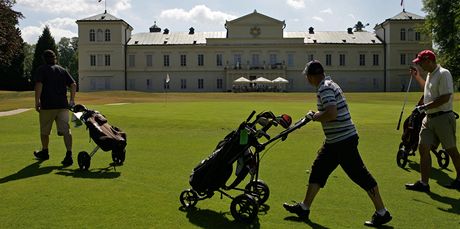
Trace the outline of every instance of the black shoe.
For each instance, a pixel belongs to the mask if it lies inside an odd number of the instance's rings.
[[[407,190],[410,190],[422,192],[430,192],[430,188],[428,184],[426,185],[423,184],[419,181],[416,182],[412,184],[406,184],[405,186]]]
[[[298,217],[304,220],[307,220],[309,217],[310,210],[305,210],[301,207],[300,203],[292,204],[292,205],[285,203],[284,202],[283,206],[285,209],[291,213],[293,213],[297,214]]]
[[[33,153],[37,160],[43,160],[41,161],[48,160],[49,158],[49,156],[48,149],[43,149],[45,150],[38,151],[34,151],[34,153]]]
[[[62,162],[61,163],[62,165],[67,167],[68,166],[72,165],[73,164],[72,153],[73,152],[68,151],[67,150],[66,155]]]
[[[365,221],[364,225],[368,226],[372,226],[375,227],[380,226],[387,223],[392,220],[392,217],[388,210],[387,210],[383,216],[378,214],[377,212],[374,213],[370,221]]]
[[[460,180],[456,179],[449,184],[450,185],[443,186],[449,189],[455,189],[459,191],[460,191]]]

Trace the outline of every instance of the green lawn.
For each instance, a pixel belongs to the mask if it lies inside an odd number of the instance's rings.
[[[189,187],[188,180],[192,169],[213,150],[218,141],[243,121],[252,110],[261,111],[271,110],[276,114],[287,113],[296,121],[310,109],[315,109],[315,95],[311,93],[247,94],[217,93],[191,94],[169,93],[167,99],[164,94],[113,92],[99,93],[77,93],[77,101],[103,113],[111,123],[126,131],[128,135],[128,144],[125,165],[114,169],[108,165],[111,161],[110,153],[100,151],[92,158],[90,171],[80,172],[76,163],[66,169],[59,166],[65,152],[62,140],[53,133],[50,140],[50,160],[40,163],[33,159],[32,153],[40,144],[37,112],[31,110],[17,115],[0,117],[0,228],[242,228],[246,225],[234,222],[229,210],[231,200],[216,194],[213,198],[198,202],[197,208],[192,211],[184,211],[179,201],[179,194]],[[404,93],[346,93],[353,119],[360,135],[360,152],[366,165],[378,182],[383,199],[394,218],[387,227],[402,228],[460,228],[460,192],[441,187],[456,175],[452,162],[446,170],[440,170],[434,157],[430,184],[432,192],[428,194],[406,191],[403,184],[419,179],[418,156],[410,157],[411,161],[406,169],[398,168],[395,160],[401,134],[396,128],[404,97]],[[261,163],[260,177],[269,185],[271,194],[266,207],[259,212],[258,221],[252,228],[364,228],[363,222],[371,217],[374,209],[366,193],[351,181],[339,167],[332,175],[325,188],[318,195],[312,207],[309,224],[298,222],[281,207],[283,202],[303,199],[311,165],[324,137],[319,123],[309,123],[301,129],[291,134],[285,142],[279,142],[266,153]],[[33,92],[0,92],[0,111],[33,107]],[[74,139],[74,162],[79,151],[91,151],[95,146],[84,127],[72,128]],[[403,118],[406,118],[422,93],[410,93]],[[459,114],[460,94],[456,93],[454,107]],[[272,128],[271,135],[279,132],[281,128]],[[119,105],[105,105],[120,102],[129,104]],[[240,194],[232,190],[231,195]]]

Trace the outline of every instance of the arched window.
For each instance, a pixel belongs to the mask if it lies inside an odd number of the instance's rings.
[[[105,32],[105,41],[111,41],[111,33],[109,29],[106,29]]]
[[[102,29],[98,29],[97,32],[97,40],[98,42],[102,42],[103,40],[103,30]]]
[[[90,29],[89,36],[89,38],[90,42],[94,42],[95,40],[95,30],[94,29]]]

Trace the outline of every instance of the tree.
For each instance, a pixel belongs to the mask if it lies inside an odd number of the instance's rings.
[[[440,63],[448,69],[449,69],[454,79],[454,82],[458,82],[460,75],[460,1],[444,0],[423,0],[424,10],[427,14],[425,24],[423,29],[426,34],[432,34],[434,43],[438,53]]]
[[[20,12],[13,11],[11,7],[15,4],[15,0],[0,0],[0,54],[0,66],[5,67],[9,66],[14,59],[18,58],[17,50],[22,49],[23,40],[22,39],[20,30],[16,28],[19,19],[24,17]]]
[[[43,64],[43,62],[42,55],[45,50],[52,50],[56,55],[59,60],[59,53],[58,53],[56,44],[54,38],[52,37],[48,26],[45,26],[45,27],[42,34],[39,38],[35,47],[34,56],[32,64],[31,75],[34,79],[35,73],[39,66]]]
[[[68,70],[71,75],[73,76],[76,81],[78,81],[78,55],[77,51],[78,37],[68,38],[63,37],[59,42],[57,46],[58,46],[59,54],[59,64]]]

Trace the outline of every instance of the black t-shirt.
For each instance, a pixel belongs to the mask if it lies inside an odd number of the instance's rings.
[[[41,109],[60,109],[68,107],[67,94],[67,88],[73,83],[75,83],[75,81],[68,72],[68,71],[58,65],[50,65],[47,64],[40,66],[37,70],[35,81],[43,83],[42,91],[40,99],[41,105]]]

